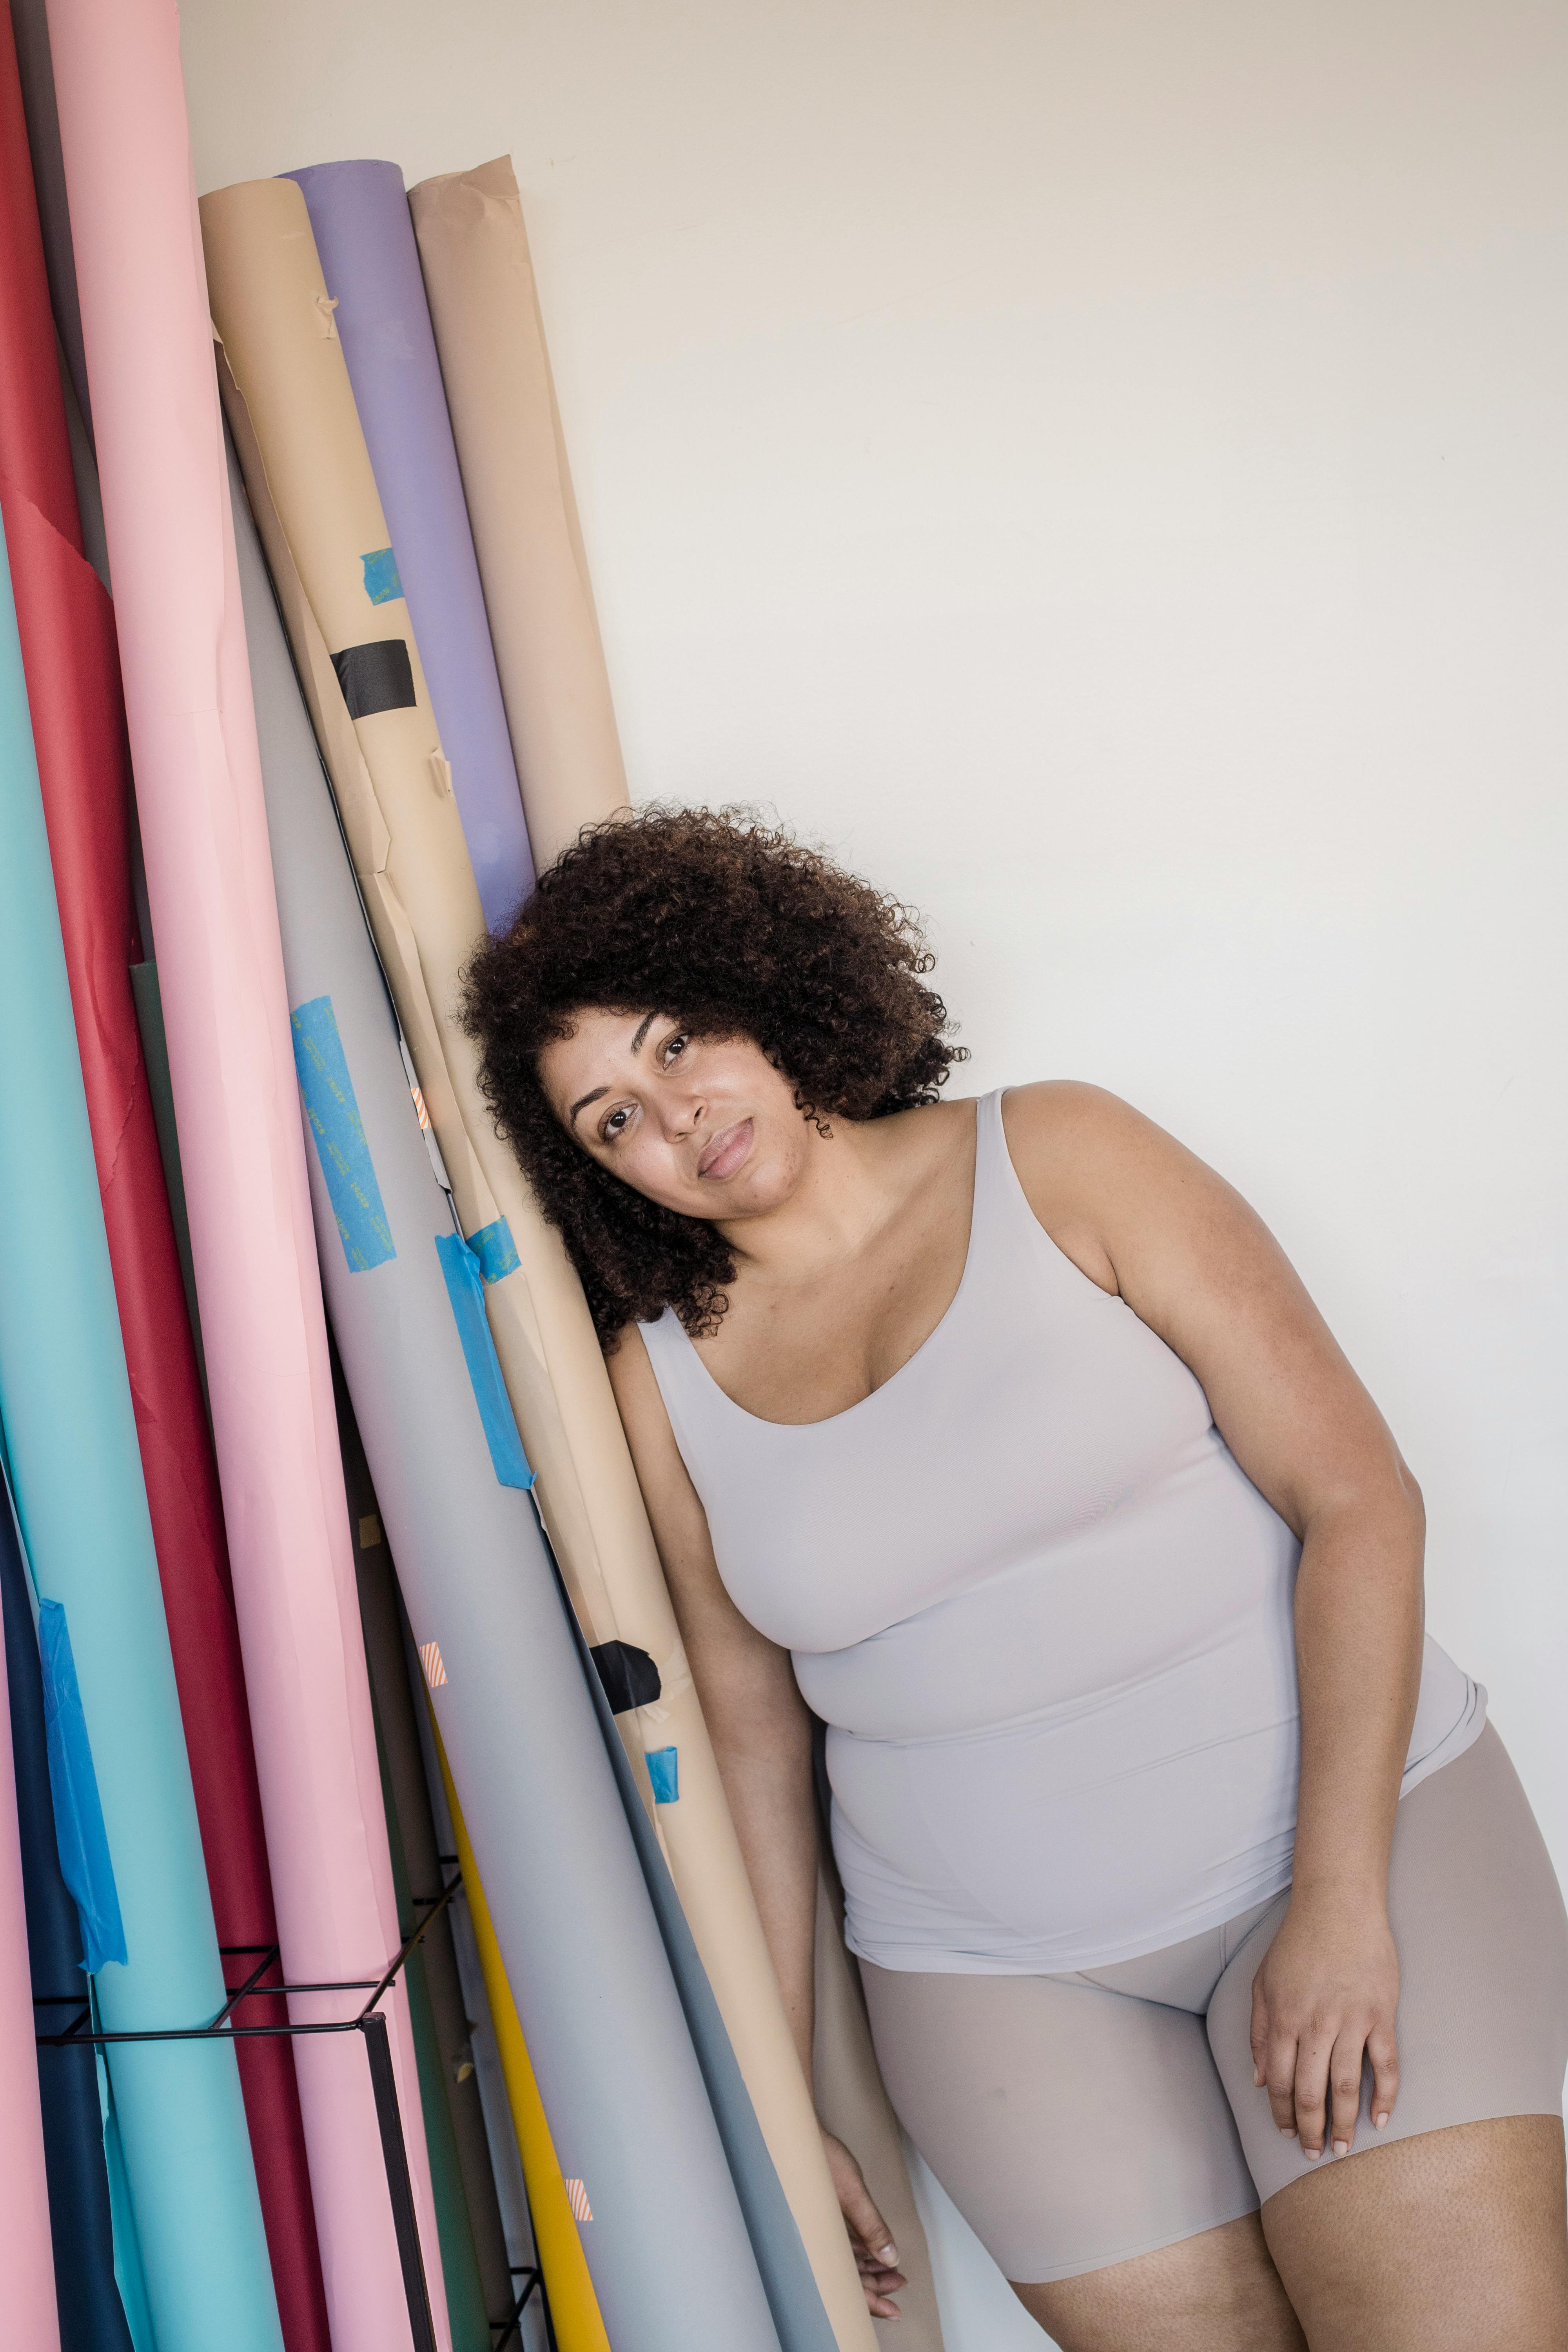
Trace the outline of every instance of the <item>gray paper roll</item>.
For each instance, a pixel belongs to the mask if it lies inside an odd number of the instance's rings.
[[[560,2159],[593,2210],[582,2240],[611,2341],[641,2352],[780,2352],[777,2336],[584,1675],[527,1494],[499,1482],[436,1244],[457,1232],[417,1122],[394,1020],[276,609],[237,464],[230,454],[237,538],[290,1006],[298,1036],[335,1064],[317,1101],[310,1176],[323,1284],[349,1389]]]

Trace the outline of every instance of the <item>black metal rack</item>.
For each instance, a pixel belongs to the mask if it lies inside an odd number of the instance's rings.
[[[279,1945],[220,1947],[223,1958],[255,1958],[256,1964],[240,1985],[226,1989],[226,2004],[211,2021],[199,2027],[107,2032],[95,2028],[90,2000],[84,2005],[80,1994],[35,1997],[35,2007],[74,2008],[79,2012],[62,2032],[35,2036],[42,2046],[305,2037],[358,2032],[365,2046],[415,2352],[437,2352],[385,2018],[378,2007],[422,1939],[461,1887],[461,1871],[455,1871],[438,1896],[414,1898],[426,1914],[380,1979],[293,1984],[265,1984],[261,1980],[281,1956]],[[247,2026],[231,2021],[232,2014],[245,1999],[365,1991],[370,1995],[354,2015],[332,2021]],[[502,2352],[520,2333],[523,2311],[537,2290],[552,2352],[554,2340],[542,2273],[536,2264],[513,2269],[512,2275],[522,2282],[521,2291],[492,2351]]]

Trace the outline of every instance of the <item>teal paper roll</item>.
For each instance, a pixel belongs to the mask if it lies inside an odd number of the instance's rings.
[[[93,1979],[106,2032],[199,2025],[218,2012],[225,1995],[153,1549],[79,1067],[10,583],[0,536],[0,1408],[19,1515],[41,1597],[64,1607],[128,1955]],[[174,2042],[112,2046],[109,2065],[158,2352],[283,2352],[234,2048]]]

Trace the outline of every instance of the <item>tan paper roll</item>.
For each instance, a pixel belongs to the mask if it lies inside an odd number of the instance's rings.
[[[766,1946],[586,1303],[559,1238],[545,1223],[478,1089],[476,1052],[455,1021],[461,968],[484,934],[478,893],[403,601],[369,602],[362,557],[386,547],[386,530],[301,194],[291,181],[245,183],[201,200],[203,231],[225,395],[247,484],[378,943],[466,1234],[505,1219],[520,1266],[485,1289],[489,1322],[552,1540],[588,1642],[620,1640],[649,1654],[660,1672],[661,1697],[636,1713],[642,1748],[678,1748],[679,1800],[658,1807],[657,1822],[680,1898],[842,2352],[870,2352],[875,2342]],[[331,656],[395,637],[405,648],[415,701],[352,719]]]
[[[416,184],[409,196],[536,866],[542,871],[587,823],[627,803],[626,778],[542,322],[519,193],[510,157]]]
[[[517,182],[509,156],[416,184],[409,196],[536,859],[542,869],[581,829],[626,802],[626,789]],[[856,2151],[903,2254],[910,2285],[901,2300],[906,2352],[941,2352],[942,2339],[927,2252],[897,2128],[879,2078],[851,1960],[841,1941],[840,1906],[825,1883],[818,1924],[817,2083],[822,2117]]]
[[[857,1967],[842,1938],[842,1901],[835,1875],[826,1866],[819,1873],[815,1959],[816,2028],[814,2055],[817,2110],[825,2127],[844,2142],[858,2160],[869,2194],[889,2228],[909,2285],[898,2294],[900,2320],[873,2322],[880,2344],[901,2352],[944,2352],[927,2242],[915,2203],[900,2129],[879,2074]]]

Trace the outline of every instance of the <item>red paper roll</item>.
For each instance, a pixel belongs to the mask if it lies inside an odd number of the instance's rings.
[[[130,768],[112,606],[83,549],[9,10],[0,8],[0,494],[83,1077],[188,1755],[219,1942],[235,1946],[270,1946],[277,1935],[220,1497],[132,993],[129,968],[137,956],[129,864]],[[291,2044],[282,2038],[238,2043],[241,2081],[288,2352],[331,2352]],[[243,2022],[286,2024],[285,2002],[247,2000]]]

